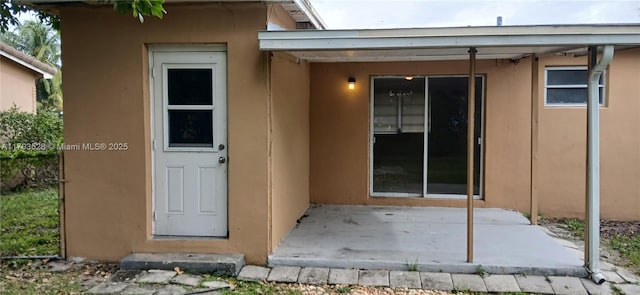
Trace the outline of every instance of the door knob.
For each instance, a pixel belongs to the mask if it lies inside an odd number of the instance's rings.
[[[224,157],[219,157],[218,162],[222,164],[226,162],[226,158]]]

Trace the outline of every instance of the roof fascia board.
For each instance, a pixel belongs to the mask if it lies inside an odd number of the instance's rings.
[[[295,31],[259,32],[260,49],[265,51],[294,50],[337,50],[382,49],[433,48],[472,47],[542,46],[560,46],[565,47],[609,44],[620,45],[640,45],[640,26],[586,26],[580,27],[572,26],[570,27],[509,27],[471,28],[406,29],[388,30],[349,30],[327,31]]]
[[[326,29],[326,25],[310,2],[308,1],[310,0],[293,0],[293,1],[307,16],[312,24],[319,30],[324,30]]]
[[[5,51],[0,49],[0,54],[8,59],[13,61],[29,69],[42,75],[44,79],[50,79],[54,76],[52,74],[41,69],[9,53]]]

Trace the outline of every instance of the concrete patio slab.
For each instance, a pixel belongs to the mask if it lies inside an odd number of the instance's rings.
[[[420,273],[422,285],[424,289],[434,290],[449,291],[453,290],[453,284],[451,276],[449,273],[439,273],[424,272]]]
[[[129,286],[120,293],[120,294],[125,295],[151,295],[155,293],[157,291],[154,289],[150,289],[135,285],[130,285],[132,286]]]
[[[146,270],[151,269],[172,270],[177,267],[190,273],[212,273],[220,275],[237,275],[240,270],[244,265],[244,255],[238,254],[209,254],[187,253],[134,253],[129,255],[120,261],[120,269],[127,270]]]
[[[250,265],[243,267],[238,276],[238,279],[248,281],[262,281],[266,280],[269,274],[270,270],[270,268],[263,267],[257,266]]]
[[[626,269],[624,269],[620,268],[622,269],[616,269],[616,273],[622,277],[623,279],[629,283],[633,284],[637,284],[640,283],[640,277],[634,274],[628,270]]]
[[[153,269],[155,270],[150,270],[146,273],[142,274],[137,280],[136,282],[140,283],[161,284],[168,284],[171,279],[176,276],[176,271],[157,270]]]
[[[171,283],[195,287],[199,286],[202,280],[202,278],[198,276],[191,275],[185,274],[180,274],[171,279]]]
[[[483,292],[487,292],[487,289],[483,279],[481,276],[472,274],[451,274],[455,291],[456,290],[461,291]]]
[[[610,282],[606,282],[604,283],[599,285],[589,279],[581,278],[581,281],[587,292],[591,295],[612,295],[613,293]]]
[[[390,287],[395,288],[405,288],[418,289],[422,287],[420,275],[418,272],[398,271],[389,271],[389,277]]]
[[[309,267],[301,269],[300,274],[299,272],[298,282],[303,284],[307,284],[320,285],[327,284],[329,275],[329,268],[319,268]]]
[[[552,287],[549,281],[546,277],[542,276],[532,276],[514,275],[515,278],[519,286],[523,292],[527,292],[539,294],[553,294],[554,292]]]
[[[359,285],[368,286],[389,286],[389,272],[385,270],[360,270],[359,273]]]
[[[301,269],[300,267],[295,267],[280,266],[272,268],[272,269],[266,281],[280,282],[287,283],[292,283],[297,282],[299,274]]]
[[[428,272],[475,273],[479,267],[492,274],[522,274],[587,276],[582,260],[548,235],[540,227],[530,225],[528,220],[518,212],[501,209],[481,208],[475,209],[475,259],[473,263],[466,263],[466,209],[462,208],[322,205],[312,206],[307,212],[307,216],[284,239],[269,257],[269,266],[287,266],[406,270],[409,262],[417,264],[418,271]]]
[[[483,278],[488,292],[520,292],[521,290],[516,281],[513,275],[491,275]]]
[[[186,293],[186,290],[182,287],[174,285],[168,285],[158,290],[153,294],[156,295],[182,295]]]
[[[625,295],[635,295],[640,294],[640,285],[630,284],[620,284],[615,286]]]
[[[330,269],[328,284],[353,285],[358,285],[358,278],[359,274],[357,269]]]
[[[588,295],[588,294],[582,283],[579,278],[575,277],[569,277],[549,276],[550,283],[556,295]]]
[[[619,275],[614,271],[602,271],[602,273],[605,277],[608,282],[617,283],[624,283],[627,281]]]

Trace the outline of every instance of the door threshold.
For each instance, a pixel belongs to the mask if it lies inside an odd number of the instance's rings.
[[[408,198],[431,199],[443,199],[462,200],[467,200],[467,195],[457,194],[429,194],[423,197],[421,194],[401,193],[372,193],[369,197],[378,198]],[[482,200],[483,198],[479,195],[474,195],[474,200]]]
[[[169,235],[154,235],[150,238],[153,240],[226,240],[229,238],[227,237],[203,236],[189,236]]]

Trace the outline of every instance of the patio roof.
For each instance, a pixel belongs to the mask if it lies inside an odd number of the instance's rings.
[[[568,25],[546,26],[506,26],[484,27],[432,28],[386,29],[344,30],[304,31],[300,30],[284,31],[261,31],[258,36],[260,49],[264,51],[284,51],[298,58],[312,62],[357,62],[376,61],[465,60],[469,58],[468,51],[471,46],[477,49],[477,59],[516,59],[531,55],[542,55],[558,53],[584,53],[587,46],[608,45],[616,45],[618,49],[640,46],[640,24],[630,24],[618,25]]]

